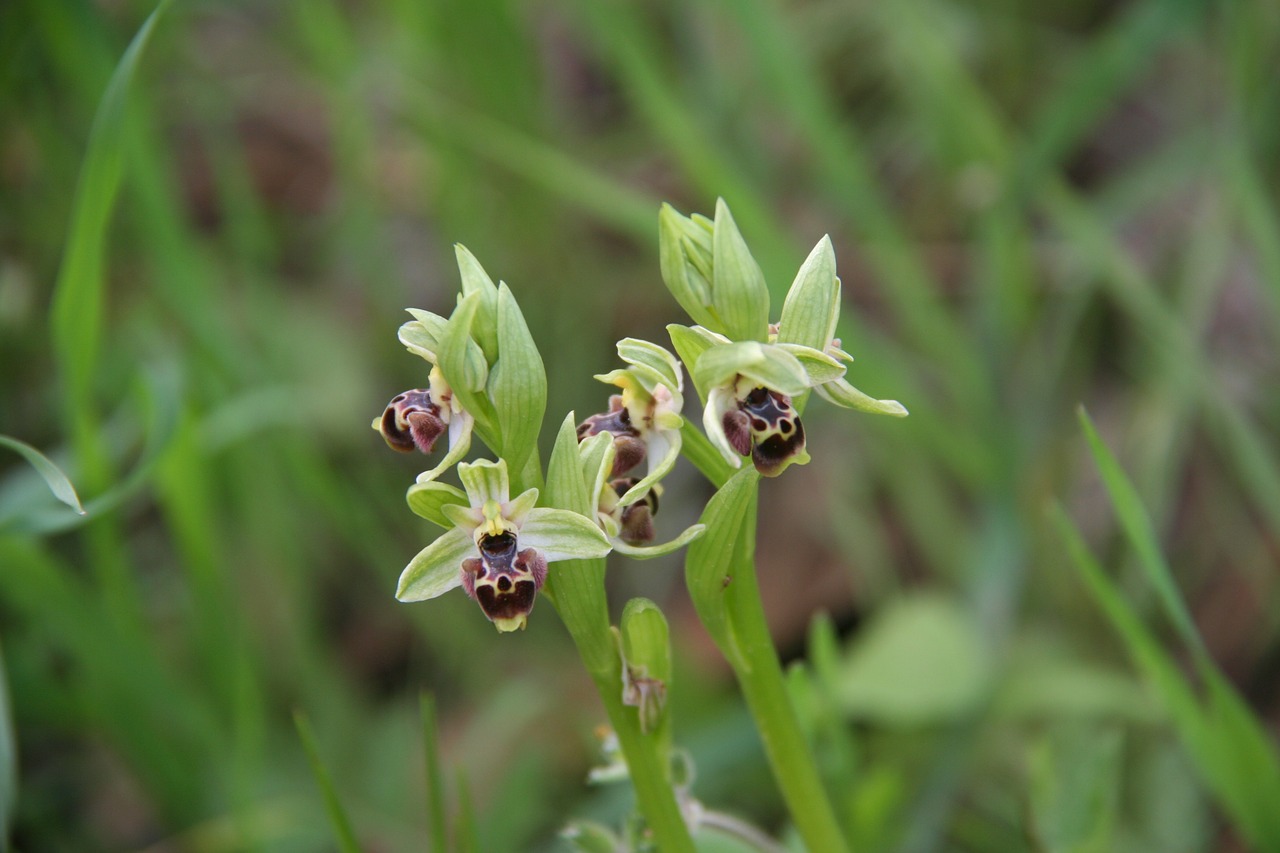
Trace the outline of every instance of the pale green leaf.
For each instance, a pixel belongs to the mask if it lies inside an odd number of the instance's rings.
[[[0,446],[7,447],[25,458],[44,480],[55,497],[81,515],[86,514],[70,481],[60,468],[37,449],[26,443],[8,436],[0,435]]]
[[[685,565],[686,583],[692,600],[703,624],[726,656],[740,657],[737,640],[733,632],[725,601],[725,590],[731,579],[731,569],[736,551],[747,527],[747,520],[753,511],[759,477],[754,468],[747,467],[735,474],[709,501],[700,519],[706,531],[688,547]]]
[[[711,308],[712,301],[710,276],[699,269],[710,265],[711,253],[709,236],[701,226],[682,215],[668,204],[663,204],[659,216],[660,268],[662,277],[669,290],[680,305],[695,322],[719,330],[720,325]],[[705,253],[705,262],[694,264],[689,258]]]
[[[562,423],[549,461],[544,496],[544,505],[573,511],[584,515],[595,514],[598,494],[590,494],[588,485],[584,480],[574,416],[571,411]],[[611,437],[605,436],[605,440],[611,442]]]
[[[461,289],[464,297],[474,293],[480,295],[471,333],[480,346],[487,361],[491,364],[498,358],[500,343],[498,289],[473,254],[459,243],[454,248],[461,279]]]

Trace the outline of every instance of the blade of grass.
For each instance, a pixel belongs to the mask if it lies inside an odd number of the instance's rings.
[[[347,815],[333,786],[332,781],[320,757],[313,729],[305,713],[295,709],[294,716],[295,726],[304,748],[314,777],[320,789],[337,844],[342,853],[360,853],[360,848]]]
[[[427,800],[426,805],[430,850],[442,853],[447,850],[448,841],[445,805],[445,796],[438,733],[436,701],[432,694],[423,691],[420,697],[420,705],[424,750],[425,775]]]
[[[458,798],[458,805],[454,822],[454,850],[460,853],[479,853],[480,848],[473,802],[464,768],[460,766],[456,768],[455,781],[455,788]]]
[[[17,439],[4,435],[0,435],[0,446],[7,447],[22,455],[36,470],[48,485],[51,491],[60,501],[69,506],[82,516],[86,514],[70,481],[60,468],[34,447]]]
[[[0,853],[9,851],[9,829],[12,819],[12,814],[17,798],[17,764],[16,741],[14,734],[3,656],[0,652]]]

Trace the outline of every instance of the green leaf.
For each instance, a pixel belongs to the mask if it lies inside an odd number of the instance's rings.
[[[506,283],[500,286],[497,299],[499,356],[490,373],[488,389],[502,434],[502,454],[514,471],[521,471],[536,445],[546,408],[547,380],[541,357],[518,305]]]
[[[1140,564],[1153,587],[1167,615],[1185,643],[1200,655],[1207,655],[1192,618],[1183,601],[1171,572],[1160,551],[1155,532],[1138,494],[1097,432],[1085,409],[1081,405],[1077,413],[1093,458],[1100,472],[1109,497],[1130,542],[1138,555]]]
[[[815,391],[825,399],[840,407],[876,414],[880,414],[898,417],[906,417],[910,412],[897,400],[878,400],[867,395],[851,385],[842,378],[815,387]]]
[[[160,16],[168,8],[169,0],[162,0],[139,29],[116,67],[99,104],[94,119],[73,202],[70,227],[50,307],[52,343],[72,399],[81,401],[87,396],[99,353],[105,283],[103,269],[107,231],[122,172],[127,94],[145,48]]]
[[[712,291],[713,307],[723,324],[725,333],[732,339],[742,341],[750,340],[763,342],[767,340],[769,320],[769,296],[763,273],[747,247],[723,199],[717,199],[713,240],[713,278]]]
[[[469,506],[468,498],[464,492],[450,485],[434,481],[416,483],[409,488],[406,497],[410,509],[417,515],[442,527],[448,529],[454,525],[444,514],[442,508],[447,505]]]
[[[823,236],[802,265],[785,299],[779,323],[777,342],[781,344],[799,344],[824,352],[833,340],[840,309],[840,281],[836,275],[835,256],[829,236]]]
[[[429,850],[444,851],[447,846],[447,817],[436,709],[436,703],[433,694],[422,692],[420,699],[421,720],[423,734],[427,816],[428,824]]]
[[[86,514],[70,481],[60,468],[35,448],[17,439],[0,434],[0,446],[10,448],[25,458],[46,482],[54,496],[81,515]]]
[[[435,598],[461,585],[461,565],[463,560],[478,553],[471,534],[452,526],[415,556],[406,567],[400,577],[396,597],[403,602],[419,601]]]
[[[759,475],[753,468],[744,468],[732,477],[709,501],[700,519],[707,530],[688,548],[685,565],[686,584],[701,620],[723,653],[732,660],[741,661],[741,655],[725,603],[725,588],[730,582],[735,550],[738,546],[756,498]]]
[[[712,309],[712,286],[708,269],[711,264],[711,234],[701,225],[682,215],[669,204],[663,204],[659,216],[660,268],[662,277],[668,289],[694,322],[718,331],[722,327]]]
[[[532,509],[519,532],[519,542],[522,547],[532,547],[542,552],[549,562],[568,559],[591,559],[605,557],[613,548],[603,532],[593,520],[570,510],[541,507]]]
[[[703,352],[693,367],[692,374],[697,385],[705,388],[728,387],[739,374],[757,384],[790,396],[797,396],[809,388],[808,377],[802,365],[793,355],[776,346],[750,341],[727,344],[711,348]]]
[[[3,655],[0,653],[0,851],[8,850],[9,829],[16,800],[18,783],[16,741],[12,719]]]
[[[294,717],[295,725],[310,764],[313,775],[321,792],[340,853],[360,853],[361,847],[357,840],[349,819],[338,797],[330,776],[321,759],[312,727],[306,715],[301,710],[295,710]]]
[[[1121,733],[1119,729],[1092,727],[1058,728],[1040,739],[1030,752],[1030,782],[1031,828],[1040,849],[1054,853],[1103,853],[1115,849],[1113,830],[1117,815],[1121,774]]]
[[[455,245],[455,254],[461,277],[461,289],[464,297],[474,293],[480,295],[471,333],[481,348],[488,363],[492,365],[499,355],[500,343],[498,289],[473,254],[460,243]]]
[[[505,460],[496,461],[486,460],[478,460],[472,463],[463,463],[458,466],[458,474],[468,497],[470,506],[479,508],[488,502],[506,503],[510,497],[510,486],[507,466]]]
[[[1197,671],[1207,688],[1208,704],[1204,708],[1176,662],[1167,654],[1093,557],[1073,524],[1058,506],[1053,515],[1078,572],[1123,640],[1127,650],[1154,689],[1171,718],[1203,781],[1255,849],[1280,849],[1280,813],[1273,804],[1280,801],[1280,758],[1263,727],[1207,655],[1197,655]]]
[[[934,596],[918,596],[901,600],[880,611],[864,630],[846,658],[837,690],[837,699],[845,712],[887,726],[923,725],[958,719],[974,710],[983,699],[989,678],[980,633],[970,614],[952,600]]]

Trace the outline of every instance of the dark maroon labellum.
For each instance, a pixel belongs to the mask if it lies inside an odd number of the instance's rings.
[[[510,533],[503,533],[495,536],[483,535],[479,543],[480,557],[464,560],[462,567],[463,588],[479,605],[489,619],[500,623],[523,620],[532,610],[537,593],[545,581],[547,564],[541,553],[531,548],[519,550],[516,536]]]
[[[577,428],[577,435],[580,442],[591,436],[606,432],[614,435],[615,456],[610,476],[615,478],[643,462],[647,454],[647,448],[638,431],[632,424],[628,410],[624,407],[621,395],[612,395],[609,401],[609,410],[605,413],[592,415],[585,419]]]
[[[431,452],[436,441],[446,431],[446,424],[440,416],[440,408],[431,398],[429,391],[422,389],[415,389],[398,395],[387,405],[381,420],[380,431],[389,447],[401,452],[412,452],[415,448],[426,454]]]
[[[726,436],[735,450],[745,456],[749,452],[756,468],[763,476],[778,476],[789,461],[803,452],[805,447],[805,436],[803,426],[788,396],[765,388],[755,388],[739,401],[737,410],[726,412],[723,421]]]

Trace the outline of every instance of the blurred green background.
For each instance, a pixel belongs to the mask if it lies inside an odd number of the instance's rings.
[[[517,294],[550,375],[549,421],[604,410],[615,339],[628,335],[665,342],[664,324],[684,320],[657,275],[657,205],[709,213],[725,197],[779,300],[810,246],[830,232],[844,285],[842,336],[854,385],[912,409],[905,422],[847,414],[815,402],[805,415],[814,463],[765,485],[760,576],[783,656],[803,657],[811,614],[831,614],[818,642],[837,687],[804,705],[841,813],[860,850],[1241,850],[1245,843],[1214,806],[1157,702],[1073,568],[1047,510],[1058,501],[1177,659],[1183,656],[1120,534],[1074,415],[1083,402],[1137,486],[1209,650],[1273,733],[1280,724],[1280,396],[1276,338],[1280,315],[1280,6],[1265,1],[802,0],[542,0],[175,2],[158,18],[119,113],[86,165],[94,117],[116,64],[154,6],[133,0],[9,0],[0,6],[0,431],[43,448],[69,472],[91,512],[84,521],[57,503],[18,455],[0,455],[0,633],[20,769],[12,836],[19,851],[325,850],[333,844],[290,712],[303,710],[365,849],[424,849],[421,690],[436,693],[453,803],[468,790],[484,851],[560,850],[554,834],[571,817],[617,820],[627,791],[585,785],[602,713],[562,626],[544,603],[522,636],[498,636],[461,593],[427,605],[398,605],[392,594],[400,568],[435,532],[404,507],[403,492],[425,461],[390,453],[367,424],[399,390],[426,385],[425,366],[394,339],[406,305],[448,313],[458,284],[451,244],[462,241]],[[643,593],[664,605],[676,635],[675,736],[694,756],[701,800],[778,832],[785,819],[747,715],[686,599],[678,558],[611,569],[612,602]],[[710,489],[684,464],[669,483],[658,525],[669,536],[696,517]],[[8,792],[0,737],[0,815]]]

